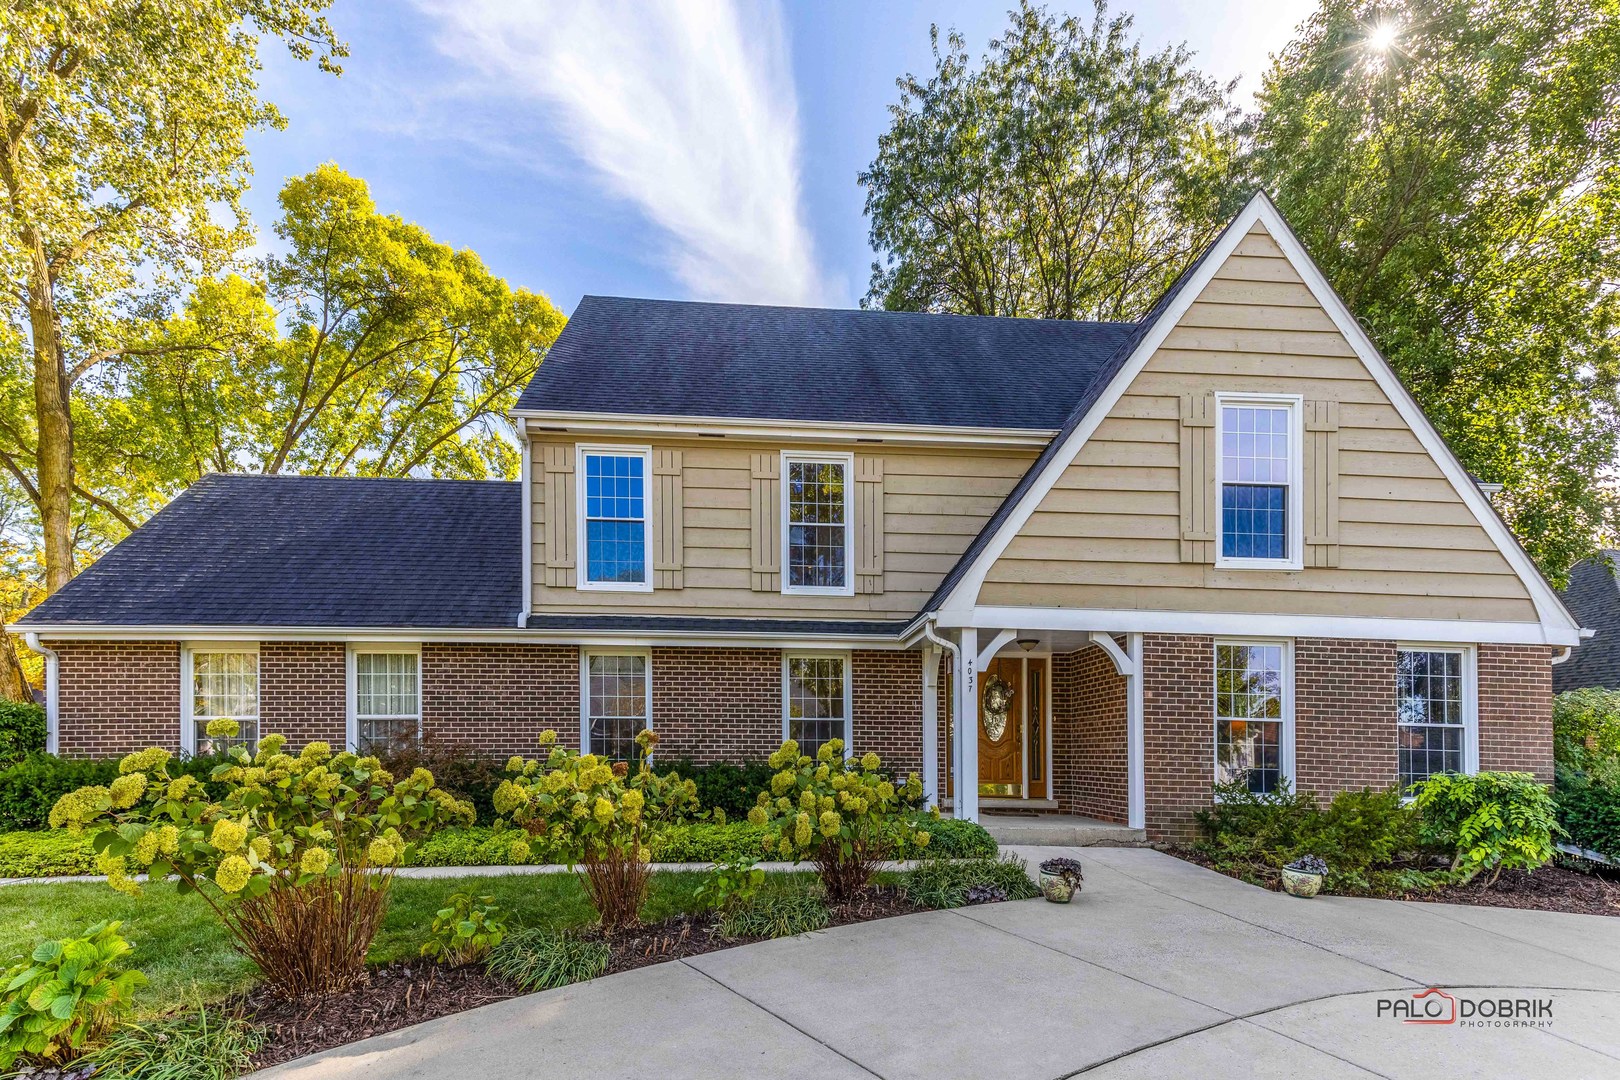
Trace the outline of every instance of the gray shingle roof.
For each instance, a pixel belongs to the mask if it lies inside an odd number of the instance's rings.
[[[286,476],[210,475],[197,482],[102,558],[20,620],[20,629],[42,624],[176,625],[205,626],[514,627],[521,600],[521,498],[515,482],[321,478]]]
[[[794,308],[585,296],[517,404],[520,410],[1034,429],[1056,429],[1137,324],[958,316],[880,311]],[[813,378],[816,392],[806,393],[806,381]]]
[[[1559,595],[1581,626],[1595,631],[1594,636],[1575,649],[1568,660],[1552,668],[1555,693],[1590,686],[1620,688],[1620,588],[1615,575],[1615,562],[1620,552],[1606,551],[1571,568],[1568,587]]]

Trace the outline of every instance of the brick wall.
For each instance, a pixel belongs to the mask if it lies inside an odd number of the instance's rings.
[[[1116,672],[1112,659],[1099,646],[1089,646],[1081,651],[1053,656],[1053,796],[1058,801],[1060,811],[1124,824],[1128,813],[1127,712],[1126,680]]]
[[[346,746],[346,648],[343,643],[267,642],[259,646],[260,729],[263,734],[278,733],[287,737],[289,748],[296,749],[311,741],[325,741],[337,749]]]
[[[1552,706],[1552,651],[1546,646],[1485,644],[1478,648],[1480,769],[1531,772],[1547,784],[1553,781]]]
[[[1210,803],[1213,768],[1213,643],[1209,637],[1149,634],[1143,639],[1144,757],[1144,793],[1145,823],[1151,840],[1188,839],[1197,834],[1194,811]]]
[[[781,746],[783,729],[781,653],[773,649],[656,648],[652,653],[654,725],[660,736],[659,752],[668,760],[688,758],[698,762],[762,760]]]
[[[59,751],[66,757],[112,757],[152,745],[179,751],[180,684],[178,644],[172,642],[44,642],[59,655]]]
[[[1296,789],[1324,793],[1363,787],[1385,788],[1395,782],[1398,761],[1395,728],[1395,644],[1391,642],[1297,638],[1294,649],[1296,738]]]
[[[858,650],[852,653],[853,744],[856,753],[877,752],[891,776],[903,778],[922,769],[922,669],[920,652],[910,651]]]
[[[494,643],[480,644],[425,643],[421,652],[423,732],[429,738],[471,745],[500,756],[516,754],[532,757],[538,752],[538,733],[548,728],[557,731],[561,745],[578,747],[580,721],[578,648],[570,645]]]

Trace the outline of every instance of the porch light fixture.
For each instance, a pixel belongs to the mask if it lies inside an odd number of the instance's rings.
[[[1020,647],[1026,652],[1032,651],[1039,643],[1038,638],[1019,638],[1016,643]]]

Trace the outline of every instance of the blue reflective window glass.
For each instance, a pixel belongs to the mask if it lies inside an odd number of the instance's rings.
[[[646,582],[646,523],[645,458],[640,455],[622,455],[587,453],[584,458],[585,510],[585,580],[594,583],[639,584]]]
[[[1291,416],[1286,407],[1225,405],[1221,411],[1221,553],[1224,558],[1284,561],[1291,557],[1288,532]]]

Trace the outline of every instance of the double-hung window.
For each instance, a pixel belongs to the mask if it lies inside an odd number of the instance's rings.
[[[651,590],[648,477],[650,452],[647,448],[581,448],[579,454],[578,501],[580,568],[577,581],[581,589]]]
[[[783,591],[790,594],[853,595],[853,578],[850,563],[852,508],[850,480],[854,462],[850,454],[784,454],[783,467]]]
[[[784,656],[783,692],[784,702],[784,738],[796,740],[802,753],[814,757],[823,744],[834,738],[843,740],[845,753],[849,752],[852,740],[851,721],[851,694],[847,654],[788,654]]]
[[[356,649],[351,653],[353,698],[352,704],[353,726],[349,737],[360,753],[380,753],[396,747],[412,745],[419,740],[421,723],[420,654],[416,649],[397,647]]]
[[[587,651],[582,654],[582,716],[581,743],[584,751],[617,761],[633,762],[639,757],[634,737],[652,727],[651,706],[650,655],[644,652]]]
[[[212,646],[187,650],[189,672],[184,691],[187,730],[183,742],[188,749],[199,755],[219,754],[233,746],[253,747],[257,744],[259,713],[259,656],[255,647]],[[207,724],[216,719],[228,719],[237,721],[238,733],[235,738],[213,737],[206,733]]]
[[[1396,680],[1398,783],[1402,794],[1434,775],[1447,772],[1460,773],[1472,771],[1469,759],[1469,732],[1472,704],[1467,650],[1402,646],[1396,653]]]
[[[1288,770],[1289,716],[1291,707],[1287,667],[1287,648],[1280,643],[1215,642],[1215,778],[1218,783],[1244,782],[1251,793],[1274,793]]]
[[[1302,508],[1301,403],[1299,399],[1220,393],[1217,397],[1219,524],[1217,566],[1240,569],[1299,569],[1302,564]]]

